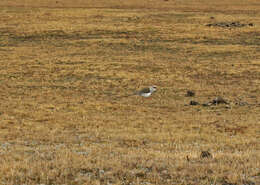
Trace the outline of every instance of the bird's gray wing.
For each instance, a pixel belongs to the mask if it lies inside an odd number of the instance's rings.
[[[124,98],[135,95],[141,95],[143,93],[150,93],[151,92],[149,88],[145,88],[141,90],[132,94],[127,95],[118,97],[119,98]]]
[[[140,91],[138,92],[141,93],[150,93],[150,89],[149,88],[145,88]]]

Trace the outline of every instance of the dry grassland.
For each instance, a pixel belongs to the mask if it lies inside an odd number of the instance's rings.
[[[236,185],[260,185],[260,12],[260,4],[258,0],[231,1],[199,0],[142,0],[117,1],[107,0],[93,1],[73,0],[1,0],[0,5],[0,164],[0,184],[130,184],[135,184]],[[147,85],[157,85],[158,91],[147,99],[135,96],[119,98]],[[230,103],[207,106],[188,104],[192,100],[201,103],[208,102],[220,95]],[[247,26],[241,27],[210,27],[205,25],[212,23],[237,21]],[[187,90],[192,90],[197,94],[193,97],[185,97]],[[201,151],[210,151],[211,157],[201,157]]]

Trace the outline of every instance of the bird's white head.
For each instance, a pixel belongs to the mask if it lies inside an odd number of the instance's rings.
[[[154,85],[152,86],[149,87],[149,88],[151,92],[155,92],[157,89],[158,88]]]

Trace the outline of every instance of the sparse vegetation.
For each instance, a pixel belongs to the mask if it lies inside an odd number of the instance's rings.
[[[0,184],[165,184],[212,184],[225,185],[229,184],[246,185],[260,184],[260,51],[260,2],[256,0],[237,1],[189,0],[114,1],[48,0],[6,0],[0,2],[0,99]],[[117,98],[149,85],[157,85],[158,89],[150,98],[144,99],[140,97]],[[246,24],[242,26],[233,26],[229,28],[218,26],[206,26],[225,22]],[[211,103],[209,107],[202,104],[216,100],[221,96],[227,103]],[[190,101],[197,102],[195,106],[191,106]],[[187,91],[194,92],[191,97]]]

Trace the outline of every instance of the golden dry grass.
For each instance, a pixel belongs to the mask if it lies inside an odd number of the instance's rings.
[[[260,4],[258,0],[232,1],[195,0],[143,1],[98,1],[68,0],[60,1],[44,0],[5,0],[0,2],[0,96],[1,100],[0,109],[1,122],[0,127],[0,184],[195,184],[260,184],[260,100],[259,96],[260,90]],[[150,84],[158,85],[158,92],[148,99],[138,97],[118,98]],[[221,96],[228,100],[231,105],[203,106],[190,106],[189,101],[194,100],[204,104],[217,96]],[[253,23],[255,25],[237,28],[206,27],[206,23],[229,22]],[[212,154],[212,158],[200,158],[201,152],[207,150]],[[184,97],[188,89],[197,92],[195,97]]]

